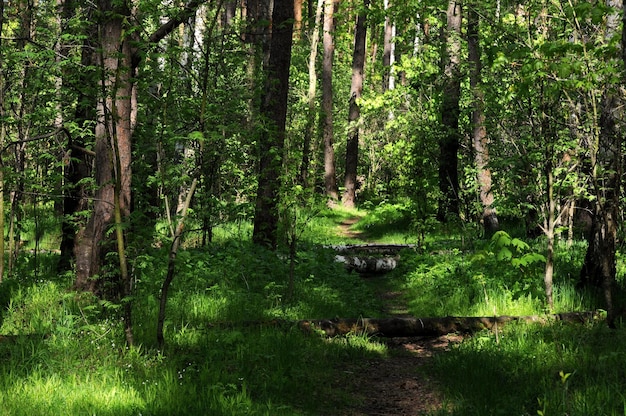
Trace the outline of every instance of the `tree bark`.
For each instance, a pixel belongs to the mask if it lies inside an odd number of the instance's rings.
[[[395,82],[393,74],[393,66],[395,59],[395,36],[396,28],[395,23],[389,15],[388,12],[390,5],[390,0],[384,0],[384,8],[387,14],[385,17],[384,32],[382,65],[383,63],[383,92],[395,89]]]
[[[358,256],[336,255],[334,260],[337,262],[344,263],[345,267],[349,272],[356,271],[362,274],[382,274],[390,272],[396,268],[399,258],[398,256],[394,257],[368,257]]]
[[[302,26],[302,16],[303,0],[294,0],[294,25],[293,23],[294,39],[299,40],[301,36]]]
[[[470,87],[473,93],[473,105],[472,117],[473,131],[472,140],[474,155],[474,162],[476,167],[479,198],[482,207],[481,222],[487,239],[499,229],[498,219],[493,205],[494,199],[492,191],[492,183],[491,172],[489,168],[489,139],[485,125],[484,102],[484,94],[482,88],[482,69],[479,30],[479,16],[475,9],[470,7],[468,13],[467,27],[468,49],[468,59],[470,66]]]
[[[132,99],[134,95],[131,79],[131,67],[132,54],[130,40],[124,33],[126,20],[130,18],[130,11],[125,4],[114,4],[107,0],[100,2],[99,40],[101,48],[97,61],[101,74],[100,84],[101,94],[97,106],[97,121],[95,129],[96,175],[96,190],[93,213],[86,226],[77,234],[75,246],[76,268],[76,276],[75,287],[79,290],[90,291],[103,294],[102,279],[91,278],[100,275],[105,253],[111,250],[110,240],[104,236],[114,220],[115,194],[114,184],[116,180],[120,182],[119,201],[122,218],[127,219],[130,213],[131,185],[131,145],[133,106]],[[107,297],[117,298],[123,291],[122,282],[114,281],[112,286],[107,289]],[[115,169],[114,146],[119,150],[119,170]]]
[[[4,165],[1,153],[0,155],[0,230],[4,230],[5,226],[4,204],[5,192]],[[4,231],[1,232],[0,239],[0,285],[4,279],[5,265],[5,246]],[[5,119],[5,102],[4,97],[5,85],[5,81],[4,77],[0,77],[0,118]],[[7,135],[5,123],[0,123],[0,147],[4,148]],[[4,55],[1,51],[3,50],[3,38],[0,36],[0,73],[4,73]],[[3,33],[4,21],[4,1],[0,5],[0,34]]]
[[[326,246],[340,253],[370,253],[383,254],[396,255],[400,250],[407,249],[415,249],[419,246],[416,244],[382,244],[373,243],[369,244],[341,245]]]
[[[363,0],[363,6],[358,15],[356,24],[352,66],[352,78],[349,102],[348,127],[348,139],[346,149],[345,180],[344,184],[345,188],[342,200],[344,206],[351,208],[355,206],[357,183],[360,119],[360,107],[358,101],[361,97],[363,87],[367,29],[366,22],[366,16],[369,5],[369,0]]]
[[[459,184],[458,171],[459,127],[460,76],[461,28],[462,17],[461,12],[461,3],[456,0],[449,0],[447,12],[447,26],[444,30],[445,40],[445,47],[443,65],[444,87],[441,108],[441,118],[443,129],[439,144],[440,155],[439,160],[439,184],[440,194],[437,219],[445,222],[449,215],[459,215]]]
[[[86,210],[89,206],[89,195],[82,182],[92,174],[91,165],[92,158],[84,151],[85,145],[83,138],[77,135],[69,138],[66,152],[71,155],[69,162],[64,168],[64,175],[65,187],[63,197],[63,217],[61,227],[62,233],[60,245],[60,256],[57,268],[59,272],[70,271],[75,257],[75,241],[78,228],[76,214],[81,211]],[[97,87],[92,76],[81,70],[76,81],[68,74],[63,84],[68,84],[76,90],[77,102],[74,117],[76,124],[85,128],[88,122],[95,119],[95,109],[97,101],[96,92]],[[89,68],[95,65],[95,46],[94,42],[97,37],[97,25],[91,22],[86,29],[86,35],[81,52],[81,67]],[[87,17],[92,18],[95,11],[93,7],[89,6],[84,11]]]
[[[304,135],[302,159],[300,168],[299,181],[303,187],[308,188],[308,182],[310,163],[311,143],[315,130],[315,122],[317,118],[316,104],[317,84],[317,72],[316,68],[319,37],[320,20],[322,15],[324,0],[317,0],[317,4],[315,20],[313,23],[311,34],[311,43],[308,67],[309,81],[309,85],[307,97],[308,110],[307,119]]]
[[[293,2],[288,0],[275,0],[272,16],[268,66],[265,72],[267,77],[266,92],[262,100],[260,115],[267,123],[260,136],[260,156],[257,193],[253,233],[253,242],[273,249],[277,247],[278,217],[278,206],[281,182],[280,180],[283,158],[289,79],[292,39]]]
[[[323,36],[323,54],[322,77],[322,130],[324,146],[324,183],[326,195],[334,201],[339,199],[339,193],[336,176],[336,171],[334,145],[333,110],[333,85],[332,80],[334,53],[334,11],[338,4],[337,0],[325,0],[324,11]]]
[[[340,336],[352,334],[364,334],[388,338],[404,337],[440,336],[454,333],[469,334],[485,330],[497,331],[506,324],[516,322],[536,323],[540,325],[552,323],[557,321],[574,324],[584,324],[597,322],[603,319],[602,311],[585,311],[583,312],[569,312],[545,315],[478,317],[429,317],[355,318],[313,319],[306,319],[297,321],[273,320],[208,323],[207,328],[260,327],[278,327],[291,328],[295,326],[307,333],[320,333],[329,337]],[[15,340],[15,336],[6,336],[0,335],[0,342],[10,342]],[[45,339],[48,334],[34,334],[35,339]]]

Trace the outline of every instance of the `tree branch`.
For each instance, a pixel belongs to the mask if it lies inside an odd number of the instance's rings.
[[[199,7],[207,1],[205,0],[189,0],[174,17],[159,27],[148,37],[147,42],[150,45],[158,43],[174,30],[176,27],[185,22],[194,15]],[[141,60],[139,50],[135,50],[133,53],[131,62],[133,68],[137,68]]]

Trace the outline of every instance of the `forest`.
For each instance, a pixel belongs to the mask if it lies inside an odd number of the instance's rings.
[[[626,415],[626,317],[624,239],[623,154],[626,117],[626,7],[621,0],[406,0],[180,0],[3,0],[0,4],[0,270],[0,415],[41,415]]]

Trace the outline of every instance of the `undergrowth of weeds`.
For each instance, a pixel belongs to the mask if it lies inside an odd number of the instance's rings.
[[[215,228],[211,245],[200,248],[191,234],[179,253],[165,321],[166,349],[156,349],[156,322],[161,285],[167,271],[167,248],[139,249],[130,262],[135,283],[133,298],[133,323],[136,345],[128,348],[124,342],[121,305],[71,291],[73,276],[54,276],[55,254],[23,255],[15,272],[0,285],[0,415],[197,415],[296,415],[349,414],[354,400],[344,386],[360,362],[389,356],[385,342],[361,333],[330,339],[302,332],[291,323],[297,319],[379,317],[384,307],[376,294],[377,280],[361,278],[334,261],[334,251],[326,245],[355,242],[338,233],[338,226],[360,219],[351,229],[359,232],[359,240],[414,244],[401,253],[400,267],[379,280],[387,289],[400,291],[411,314],[419,317],[452,315],[477,316],[536,314],[545,313],[542,289],[542,263],[521,260],[535,258],[545,249],[541,239],[514,243],[509,254],[493,241],[481,239],[474,228],[437,227],[426,220],[416,226],[406,206],[380,204],[369,211],[320,209],[313,213],[303,213],[297,229],[298,251],[293,266],[286,250],[271,253],[249,243],[250,224],[241,221]],[[602,325],[509,325],[495,333],[476,333],[451,351],[438,354],[427,369],[443,391],[446,406],[438,415],[625,415],[626,367],[626,341],[622,327],[611,332]],[[577,242],[571,247],[557,245],[555,305],[556,311],[579,311],[599,307],[596,294],[576,291],[574,287],[585,247]],[[289,292],[291,270],[295,288]],[[617,270],[625,270],[621,258]]]

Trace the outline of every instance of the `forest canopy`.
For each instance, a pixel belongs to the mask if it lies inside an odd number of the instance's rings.
[[[0,26],[0,198],[1,204],[0,279],[14,272],[15,262],[25,247],[39,250],[45,236],[57,233],[57,239],[45,248],[60,250],[58,271],[75,273],[74,288],[109,300],[132,299],[132,269],[127,260],[151,247],[172,243],[172,263],[180,243],[197,248],[211,243],[216,226],[239,221],[253,224],[252,241],[270,249],[284,248],[295,255],[300,210],[320,205],[371,208],[398,203],[410,218],[410,227],[421,237],[435,223],[474,228],[477,236],[492,237],[505,223],[523,227],[527,237],[545,236],[545,291],[547,308],[552,309],[555,240],[584,239],[588,244],[579,284],[601,288],[612,325],[617,252],[621,234],[622,202],[624,63],[622,1],[570,2],[390,1],[190,1],[183,5],[145,1],[10,1],[2,3]]]

